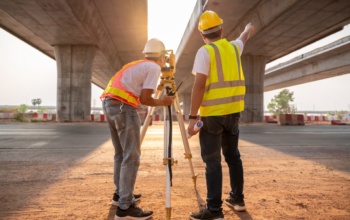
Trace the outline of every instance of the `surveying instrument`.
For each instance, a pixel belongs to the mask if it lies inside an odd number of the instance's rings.
[[[192,155],[190,150],[185,128],[179,100],[173,74],[175,73],[175,55],[173,54],[173,50],[169,50],[165,51],[170,53],[169,57],[166,56],[166,63],[168,63],[168,66],[161,69],[162,74],[160,78],[161,79],[160,83],[157,88],[157,91],[155,95],[155,99],[159,99],[160,96],[163,91],[169,96],[176,96],[174,106],[180,129],[185,151],[185,159],[188,159],[194,185],[196,187],[197,174],[195,174],[192,162]],[[172,166],[178,162],[173,159],[172,138],[172,112],[171,105],[163,108],[164,112],[164,156],[163,163],[166,167],[166,220],[171,220],[171,195],[170,188],[172,185]],[[141,131],[141,145],[143,141],[150,122],[155,109],[155,107],[151,107],[146,117],[143,127]],[[166,117],[167,113],[168,109],[168,118]]]

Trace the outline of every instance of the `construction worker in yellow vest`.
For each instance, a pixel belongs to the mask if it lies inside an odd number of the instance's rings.
[[[206,11],[201,16],[199,22],[199,31],[206,45],[199,49],[196,55],[192,72],[196,77],[192,92],[190,118],[188,129],[189,135],[194,135],[199,132],[193,130],[194,126],[197,121],[197,114],[199,109],[201,118],[204,123],[199,135],[202,159],[206,163],[207,203],[205,208],[195,213],[190,213],[190,219],[213,220],[220,220],[225,219],[222,210],[222,184],[221,149],[229,168],[229,172],[231,188],[230,196],[224,200],[226,204],[238,211],[242,211],[246,210],[243,192],[243,168],[238,147],[239,132],[238,125],[240,117],[240,112],[244,110],[244,106],[245,84],[240,57],[244,46],[254,28],[250,23],[246,25],[244,32],[242,32],[239,38],[230,42],[222,38],[223,32],[223,21],[214,11]]]
[[[118,206],[116,213],[115,219],[150,219],[154,212],[141,209],[136,206],[134,202],[140,200],[142,194],[134,194],[134,187],[139,166],[141,153],[140,146],[140,120],[136,109],[139,104],[150,106],[168,106],[173,104],[175,96],[171,97],[164,95],[163,100],[157,100],[152,97],[156,90],[158,81],[161,71],[161,67],[165,66],[166,59],[165,56],[166,52],[164,44],[159,39],[151,39],[146,44],[143,53],[146,55],[144,60],[135,61],[125,65],[122,69],[115,74],[112,78],[101,96],[103,103],[103,108],[109,127],[113,144],[115,149],[114,162],[114,182],[116,186],[112,201],[112,205]]]

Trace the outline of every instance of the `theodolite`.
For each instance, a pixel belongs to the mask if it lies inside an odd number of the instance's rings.
[[[169,96],[176,96],[174,106],[180,129],[185,151],[185,159],[188,159],[192,176],[194,187],[196,187],[197,174],[195,174],[192,162],[192,156],[187,137],[184,123],[177,91],[175,84],[174,77],[174,73],[176,72],[175,63],[175,55],[172,50],[167,50],[170,54],[166,56],[166,60],[167,66],[162,68],[161,71],[162,73],[160,79],[161,79],[160,83],[157,88],[157,91],[154,98],[158,100],[163,90]],[[178,162],[173,159],[172,140],[172,119],[171,106],[167,106],[169,107],[164,107],[164,156],[163,163],[166,167],[166,220],[171,220],[171,193],[170,188],[172,185],[172,166]],[[151,107],[147,115],[145,120],[144,125],[141,131],[141,144],[142,144],[148,127],[155,109],[155,107]],[[169,117],[166,118],[167,108]]]

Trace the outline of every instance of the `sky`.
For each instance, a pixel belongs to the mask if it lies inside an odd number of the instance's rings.
[[[56,106],[56,96],[57,78],[56,61],[50,58],[13,36],[0,28],[0,105],[17,105],[24,104],[31,105],[31,99],[40,98],[43,100],[42,105],[47,106]],[[167,49],[173,49],[175,52],[182,37],[194,7],[196,0],[179,0],[175,1],[167,0],[149,0],[148,11],[148,39],[157,38],[163,41]],[[295,100],[298,110],[350,110],[350,88],[349,84],[350,80],[350,74],[345,75],[287,88],[294,92]],[[341,31],[268,64],[267,68],[288,60],[301,54],[330,43],[345,36],[350,35],[350,24]],[[92,89],[91,105],[97,107],[101,107],[101,102],[99,98],[103,90],[93,84]],[[268,103],[280,90],[276,90],[264,93],[264,104],[265,110]]]

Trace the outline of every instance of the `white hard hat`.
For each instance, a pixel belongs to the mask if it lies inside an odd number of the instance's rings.
[[[158,57],[164,54],[166,54],[166,50],[164,45],[163,42],[155,38],[151,38],[146,44],[143,53],[144,53],[146,57]]]

